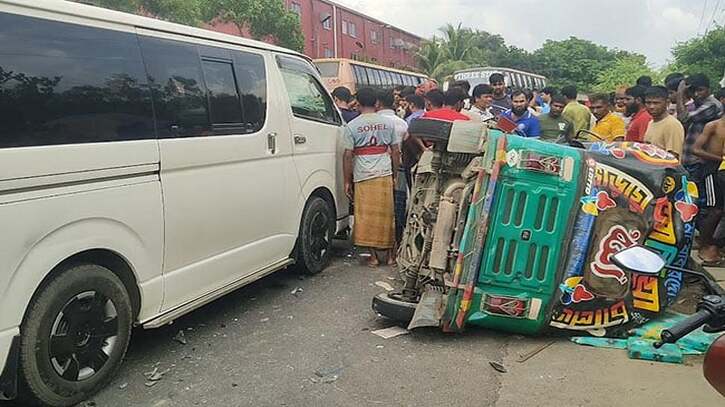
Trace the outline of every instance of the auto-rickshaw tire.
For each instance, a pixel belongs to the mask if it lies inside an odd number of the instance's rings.
[[[373,298],[372,305],[372,309],[383,316],[392,320],[408,324],[412,319],[418,303],[405,302],[390,296],[390,293],[386,292],[377,295]]]

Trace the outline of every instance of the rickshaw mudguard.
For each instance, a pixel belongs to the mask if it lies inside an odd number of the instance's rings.
[[[664,272],[656,277],[624,272],[608,261],[613,253],[634,244],[644,244],[657,251],[672,265],[685,266],[688,261],[694,227],[696,189],[672,155],[654,146],[635,143],[595,143],[586,151],[514,136],[491,134],[484,167],[491,168],[496,155],[491,152],[499,137],[507,137],[505,165],[501,165],[487,224],[475,226],[488,228],[478,269],[476,286],[465,316],[465,323],[488,328],[530,334],[539,332],[548,327],[587,332],[597,335],[616,336],[633,325],[639,325],[655,317],[674,301],[682,285],[682,275],[677,272]],[[449,291],[449,309],[460,309],[461,288]]]

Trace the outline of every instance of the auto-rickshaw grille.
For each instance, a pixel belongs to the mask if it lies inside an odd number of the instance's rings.
[[[488,253],[494,254],[488,268],[484,266],[483,274],[498,276],[507,281],[515,279],[539,285],[547,280],[547,270],[553,269],[551,262],[552,244],[558,244],[554,238],[563,225],[559,225],[558,219],[566,220],[567,214],[560,214],[561,202],[555,186],[543,185],[532,185],[528,183],[514,183],[502,179],[499,204],[500,214],[490,236]]]

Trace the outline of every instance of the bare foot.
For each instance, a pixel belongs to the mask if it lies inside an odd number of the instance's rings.
[[[710,265],[717,264],[721,259],[717,246],[705,246],[701,248],[698,254],[704,265]]]
[[[379,265],[379,260],[378,260],[376,255],[374,254],[372,254],[367,262],[367,265],[370,267],[378,267]]]

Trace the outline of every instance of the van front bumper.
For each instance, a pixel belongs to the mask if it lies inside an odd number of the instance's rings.
[[[17,395],[17,388],[20,347],[20,341],[19,328],[17,327],[0,332],[0,361],[4,361],[3,368],[0,374],[0,400],[13,400]]]

